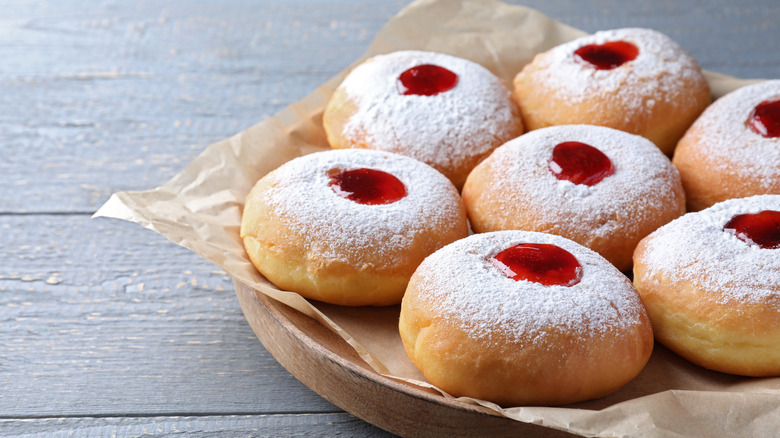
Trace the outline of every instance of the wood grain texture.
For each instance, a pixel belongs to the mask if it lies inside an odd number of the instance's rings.
[[[378,437],[392,437],[392,434],[379,430],[345,413],[332,414],[316,414],[307,416],[275,414],[267,415],[255,415],[152,417],[130,418],[126,417],[90,418],[52,418],[16,420],[0,419],[0,432],[6,437],[32,437],[47,436],[53,438],[79,436],[100,437],[179,436],[196,437],[296,437],[315,436],[314,430],[327,430],[329,436],[355,437],[373,436]]]
[[[0,108],[4,108],[0,128],[4,159],[0,161],[0,174],[8,176],[0,181],[0,212],[82,212],[95,210],[111,193],[121,190],[143,190],[159,185],[184,167],[206,145],[240,132],[302,97],[349,64],[366,48],[375,31],[401,6],[402,2],[218,2],[198,1],[82,2],[72,0],[42,4],[27,1],[4,10],[0,17],[0,59],[8,60],[0,68]]]
[[[138,227],[127,228],[120,221],[94,220],[80,216],[0,216],[0,233],[4,264],[0,285],[0,417],[160,415],[284,412],[334,412],[339,410],[297,383],[258,343],[236,302],[231,279],[215,267],[171,243],[151,238],[153,234]],[[33,243],[29,238],[31,229],[38,229]]]
[[[133,224],[88,218],[115,190],[146,190],[167,181],[209,144],[240,132],[302,97],[360,56],[378,29],[408,2],[356,0],[270,1],[145,0],[130,2],[0,0],[0,203],[0,436],[102,436],[106,435],[279,436],[312,435],[387,436],[383,431],[357,420],[307,389],[278,365],[258,341],[244,319],[227,275],[193,254]],[[584,31],[631,26],[653,27],[671,36],[696,57],[704,68],[742,77],[780,78],[780,52],[774,50],[780,19],[780,3],[773,0],[722,1],[516,0]]]

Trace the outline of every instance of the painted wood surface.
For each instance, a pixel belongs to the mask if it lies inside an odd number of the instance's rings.
[[[386,433],[350,416],[306,388],[279,366],[258,341],[244,319],[227,275],[193,254],[133,224],[89,217],[114,191],[150,189],[167,181],[209,144],[240,132],[302,97],[357,58],[383,23],[407,3],[403,1],[214,1],[198,0],[51,2],[0,0],[0,240],[0,436],[123,436],[183,434],[195,436],[284,436],[307,435],[382,436]],[[780,3],[773,1],[619,1],[532,0],[520,2],[585,31],[628,26],[652,27],[667,33],[693,54],[704,68],[741,77],[779,78]]]

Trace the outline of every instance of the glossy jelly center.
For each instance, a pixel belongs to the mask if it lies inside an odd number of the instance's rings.
[[[773,101],[765,101],[756,106],[752,112],[747,122],[752,130],[762,136],[768,138],[775,138],[780,137],[780,99]]]
[[[739,239],[749,243],[755,244],[764,249],[780,249],[780,211],[769,210],[765,210],[758,213],[750,214],[743,214],[735,216],[723,227],[725,231],[734,233]]]
[[[572,286],[580,282],[582,275],[582,267],[574,256],[567,251],[555,245],[549,244],[525,243],[516,245],[502,251],[492,258],[491,262],[507,277],[516,280],[526,280],[549,286],[553,285]]]
[[[593,44],[584,46],[578,49],[574,52],[577,56],[599,70],[610,70],[618,67],[627,62],[634,60],[638,55],[639,51],[637,47],[629,42],[621,41],[615,41],[602,44]]]
[[[614,173],[614,166],[609,158],[597,148],[584,143],[571,141],[560,143],[554,147],[551,161],[549,163],[549,168],[557,179],[570,181],[575,184],[581,184],[592,186]]]
[[[405,95],[417,95],[432,96],[450,90],[456,86],[458,82],[458,76],[450,70],[436,65],[428,64],[423,64],[409,69],[401,73],[397,81],[397,87],[400,94]]]
[[[340,196],[360,204],[373,205],[389,204],[398,201],[407,195],[405,185],[397,178],[389,173],[374,169],[360,168],[351,170],[341,170],[330,175],[330,187]]]

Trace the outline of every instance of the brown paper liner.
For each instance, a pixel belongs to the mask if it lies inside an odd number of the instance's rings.
[[[424,387],[432,387],[406,357],[397,332],[398,306],[385,308],[349,308],[309,302],[294,292],[281,291],[260,275],[247,258],[239,234],[242,207],[246,194],[260,177],[292,158],[328,148],[321,122],[322,112],[331,94],[350,69],[346,69],[297,103],[231,138],[212,144],[177,176],[159,187],[146,192],[116,192],[94,215],[134,221],[199,254],[239,281],[314,318],[344,338],[376,372]],[[722,431],[724,435],[780,430],[780,379],[750,379],[716,373],[694,366],[659,346],[641,375],[618,392],[601,399],[566,407],[500,407],[484,400],[462,399],[469,403],[477,403],[516,420],[587,435],[696,435],[704,431]],[[416,49],[448,53],[481,63],[509,84],[516,73],[537,53],[585,34],[530,9],[489,0],[420,0],[403,9],[380,30],[367,52],[355,64],[372,55],[404,49]],[[716,97],[752,82],[708,72],[707,77]]]

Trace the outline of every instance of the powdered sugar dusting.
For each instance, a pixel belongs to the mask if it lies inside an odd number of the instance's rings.
[[[492,205],[503,205],[507,214],[518,205],[531,205],[539,223],[558,224],[560,231],[598,237],[620,238],[620,235],[632,233],[648,220],[653,220],[662,212],[681,201],[675,194],[675,186],[680,187],[679,174],[666,156],[650,141],[642,137],[610,128],[587,125],[562,125],[535,130],[509,142],[497,149],[488,159],[498,177],[492,181],[493,186],[487,194]],[[548,167],[556,144],[568,141],[583,142],[600,150],[613,162],[614,173],[591,187],[557,179]],[[626,212],[635,212],[628,218]]]
[[[634,28],[625,28],[603,31],[568,42],[554,48],[541,58],[537,74],[543,73],[545,87],[555,90],[565,100],[576,103],[581,102],[589,96],[596,96],[604,93],[618,96],[623,101],[619,104],[630,112],[625,116],[630,117],[631,109],[638,110],[645,105],[649,110],[656,103],[650,97],[661,96],[666,100],[690,99],[682,89],[683,80],[688,81],[696,80],[695,75],[701,74],[697,63],[678,44],[662,33],[650,29]],[[581,47],[593,44],[602,44],[616,41],[625,41],[633,44],[640,50],[637,58],[611,70],[598,70],[580,59],[573,53]]]
[[[760,188],[768,189],[777,186],[780,175],[780,138],[766,138],[756,133],[748,127],[747,122],[756,105],[766,100],[772,101],[780,98],[780,80],[773,80],[740,88],[720,98],[704,111],[690,129],[700,137],[697,146],[704,155],[709,157],[710,166],[726,178],[732,177],[755,182],[757,191]]]
[[[575,338],[586,339],[600,336],[608,332],[614,333],[642,324],[643,307],[637,293],[628,279],[598,254],[567,239],[558,236],[526,231],[502,231],[473,235],[450,244],[428,257],[419,268],[415,276],[421,275],[419,294],[431,311],[457,324],[459,320],[473,339],[487,341],[497,327],[503,332],[517,335],[516,343],[529,338],[535,343],[544,343],[549,332],[562,331],[571,332]],[[570,252],[583,267],[582,281],[573,286],[547,286],[524,280],[516,281],[506,277],[489,260],[503,250],[519,243],[543,243],[556,245]]]
[[[272,186],[262,194],[265,203],[297,233],[307,238],[308,250],[329,259],[341,261],[359,266],[373,263],[377,252],[396,253],[409,247],[423,226],[435,229],[450,229],[454,227],[452,218],[461,214],[456,190],[449,180],[429,166],[408,157],[373,150],[347,149],[314,153],[291,160],[267,176],[273,180]],[[341,197],[329,185],[331,172],[359,168],[372,168],[392,174],[404,184],[408,195],[395,202],[382,205],[363,205]]]
[[[728,200],[696,213],[689,213],[659,229],[650,236],[642,261],[648,268],[647,279],[661,273],[673,281],[685,281],[724,291],[723,301],[727,304],[731,302],[759,302],[780,294],[780,249],[763,249],[756,245],[747,243],[737,238],[733,233],[722,230],[726,223],[736,215],[771,210],[780,211],[780,195],[760,195],[746,198]]]
[[[439,53],[415,51],[403,51],[375,57],[353,70],[341,85],[349,97],[358,104],[357,110],[344,129],[345,138],[353,139],[364,132],[380,150],[406,154],[440,169],[448,169],[474,156],[485,154],[508,138],[502,138],[508,127],[513,126],[518,116],[509,92],[499,78],[480,65],[467,60]],[[453,89],[433,96],[401,95],[396,88],[396,82],[400,74],[406,70],[422,64],[432,64],[446,68],[458,75],[458,83]]]

